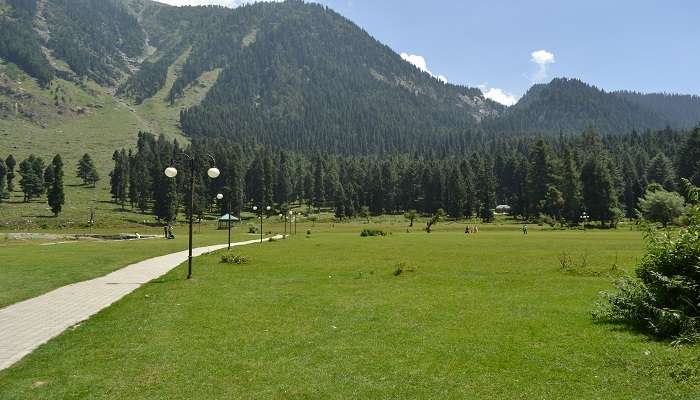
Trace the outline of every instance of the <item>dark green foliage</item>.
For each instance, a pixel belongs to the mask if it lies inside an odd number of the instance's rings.
[[[129,174],[130,170],[129,165],[129,158],[125,150],[123,149],[120,151],[115,151],[112,158],[114,162],[114,168],[112,172],[110,172],[110,185],[111,187],[110,192],[114,201],[120,204],[124,207],[128,197]]]
[[[680,342],[696,342],[700,339],[700,211],[697,205],[699,193],[697,187],[688,187],[690,197],[694,204],[689,216],[691,222],[689,228],[675,235],[650,231],[648,235],[649,244],[647,253],[639,264],[636,271],[637,279],[625,279],[617,283],[617,291],[612,293],[604,293],[604,300],[598,304],[598,308],[594,313],[594,317],[599,320],[627,324],[662,339],[674,339]]]
[[[648,191],[639,201],[639,209],[643,217],[648,221],[661,223],[665,227],[683,214],[685,204],[684,199],[678,193],[662,190]]]
[[[15,173],[16,161],[13,156],[14,155],[10,155],[6,158],[5,162],[7,169],[7,191],[10,192],[14,191],[14,183]]]
[[[689,179],[694,185],[700,185],[700,126],[697,126],[692,132],[680,148],[678,152],[677,164],[678,174],[679,177]]]
[[[135,16],[130,13],[121,2],[110,0],[50,0],[46,5],[45,17],[52,31],[47,44],[57,56],[65,60],[78,76],[86,76],[101,84],[112,84],[129,68],[123,56],[134,58],[142,54],[145,44],[145,35]]]
[[[386,234],[383,230],[373,229],[365,229],[361,232],[360,236],[363,237],[382,236],[386,236]]]
[[[48,168],[52,171],[53,179],[48,189],[47,198],[48,204],[55,216],[58,216],[62,210],[62,207],[65,203],[65,197],[63,183],[64,174],[63,167],[63,163],[60,155],[56,155],[52,161],[51,165]]]
[[[651,159],[647,175],[647,179],[649,183],[656,183],[662,186],[666,190],[671,191],[675,190],[675,182],[676,178],[672,162],[665,154],[660,153]]]
[[[83,185],[91,185],[93,188],[100,179],[99,175],[90,155],[86,153],[83,157],[79,160],[77,168],[77,177],[83,180]]]
[[[32,29],[31,22],[26,20],[14,20],[4,16],[0,16],[0,57],[16,64],[32,77],[36,78],[40,85],[45,86],[54,78],[54,71],[41,50],[41,44],[35,33]]]
[[[6,195],[5,191],[6,179],[7,174],[8,170],[4,160],[0,159],[0,202],[2,202]]]
[[[44,178],[45,166],[43,160],[32,155],[31,155],[19,164],[19,172],[22,177],[20,181],[20,186],[24,194],[24,201],[28,202],[37,197],[39,197],[45,193]]]
[[[204,72],[220,67],[225,68],[202,104],[184,111],[181,118],[183,129],[192,136],[225,136],[241,141],[253,140],[266,146],[274,145],[297,151],[319,150],[345,154],[417,149],[434,141],[468,135],[467,130],[476,127],[476,115],[499,112],[503,107],[485,99],[478,89],[444,84],[417,69],[343,17],[320,5],[289,1],[281,4],[258,4],[238,9],[212,24],[210,34],[194,45],[193,50],[171,92],[172,100]]]
[[[658,115],[663,117],[674,129],[689,129],[697,126],[700,121],[700,96],[694,95],[685,95],[661,93],[650,93],[648,94],[626,91],[613,92],[616,95],[624,98],[654,112]]]
[[[585,207],[592,220],[614,223],[619,216],[617,212],[617,195],[610,170],[609,161],[601,156],[596,155],[589,158],[584,164],[581,171],[582,190]]]
[[[607,134],[613,134],[632,131],[634,129],[662,129],[667,123],[666,119],[643,107],[622,97],[604,91],[575,79],[557,78],[546,84],[537,84],[531,87],[517,104],[507,109],[503,116],[487,123],[487,129],[496,132],[540,134],[546,133],[555,134],[562,132],[570,134],[580,132],[592,125],[600,132]]]

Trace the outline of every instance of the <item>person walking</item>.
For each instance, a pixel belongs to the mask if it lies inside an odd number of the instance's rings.
[[[526,224],[524,224],[522,228],[523,233],[524,235],[528,235],[528,225]]]

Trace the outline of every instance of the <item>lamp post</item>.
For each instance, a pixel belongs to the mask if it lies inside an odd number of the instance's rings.
[[[189,221],[188,258],[188,272],[187,279],[191,279],[192,275],[192,251],[193,243],[192,239],[193,231],[193,218],[194,196],[195,166],[196,159],[194,153],[190,155],[184,152],[180,154],[187,159],[189,163],[190,177],[190,198],[188,214]],[[177,177],[178,171],[175,167],[171,166],[171,167],[166,168],[164,172],[167,177],[171,179]],[[212,179],[218,178],[220,174],[220,170],[216,167],[212,167],[207,170],[207,175]],[[214,159],[211,155],[207,155],[211,160],[214,164]]]
[[[227,218],[228,240],[228,249],[230,252],[231,246],[231,217],[230,200],[228,201],[227,210]],[[220,193],[219,194],[218,193],[216,197],[220,202],[223,198],[224,200],[224,195]]]
[[[253,211],[258,211],[259,209],[260,227],[260,243],[264,242],[263,241],[263,207],[261,207],[253,206]],[[265,207],[265,210],[269,212],[271,208],[272,207],[269,206]]]
[[[581,216],[581,218],[583,222],[583,229],[585,233],[586,228],[586,224],[590,217],[586,212],[582,212],[584,213]]]

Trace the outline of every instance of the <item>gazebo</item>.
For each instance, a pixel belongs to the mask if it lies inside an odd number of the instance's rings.
[[[227,229],[228,227],[229,221],[232,225],[233,224],[240,219],[227,213],[219,218],[218,221],[218,229]]]

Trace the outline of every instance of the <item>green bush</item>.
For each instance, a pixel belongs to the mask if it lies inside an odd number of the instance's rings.
[[[361,232],[360,237],[381,236],[386,236],[386,234],[383,230],[373,229],[365,229]]]
[[[240,265],[247,264],[249,263],[249,259],[245,256],[240,254],[235,254],[231,252],[227,252],[221,256],[221,263],[230,264]]]
[[[254,234],[258,233],[258,229],[254,226],[249,226],[248,229],[248,233],[250,234]]]
[[[679,342],[691,342],[700,341],[700,210],[697,206],[699,189],[692,187],[689,190],[694,206],[690,208],[689,221],[689,228],[675,235],[651,231],[647,234],[648,242],[648,251],[639,264],[636,273],[637,279],[626,278],[616,282],[616,291],[611,293],[602,293],[603,300],[598,303],[594,315],[595,320],[627,324],[661,339],[674,339]]]

